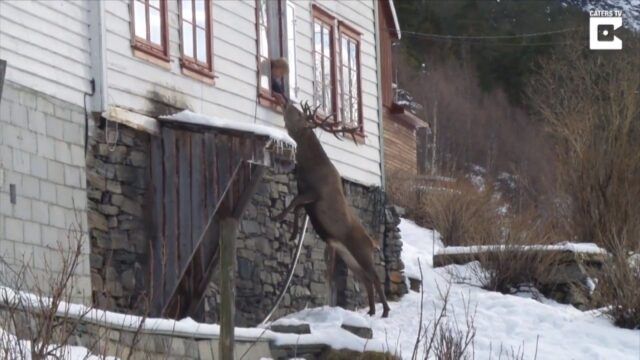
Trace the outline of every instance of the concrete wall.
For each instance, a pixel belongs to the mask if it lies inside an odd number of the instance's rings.
[[[72,243],[68,237],[69,227],[79,225],[87,232],[86,207],[84,140],[84,110],[77,106],[8,81],[4,87],[0,104],[0,257],[14,270],[24,264],[36,270],[34,274],[39,284],[47,288],[51,278],[62,266],[61,256],[56,250],[61,247],[68,250]],[[89,278],[89,244],[85,241],[76,278],[75,296],[78,301],[91,290]],[[10,272],[3,271],[1,281],[10,282]],[[10,186],[15,185],[15,203],[11,202]],[[35,279],[29,279],[28,286],[36,285]]]

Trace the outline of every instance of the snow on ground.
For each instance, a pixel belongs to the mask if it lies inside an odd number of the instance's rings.
[[[19,340],[13,335],[0,328],[0,358],[5,359],[12,359],[31,360],[32,358],[30,351],[31,347],[31,342],[27,340]],[[49,350],[55,350],[52,355],[48,358],[55,359],[53,358],[68,360],[116,360],[115,358],[110,356],[102,357],[91,354],[88,349],[78,346],[66,346],[55,349],[55,346],[51,346]]]
[[[438,294],[450,285],[449,307],[445,321],[465,329],[465,307],[470,304],[475,311],[476,336],[474,346],[475,359],[497,359],[501,348],[507,351],[524,347],[525,359],[533,359],[537,344],[537,359],[624,360],[640,360],[640,330],[619,329],[597,311],[582,312],[571,306],[544,299],[540,302],[530,298],[487,291],[473,285],[451,282],[461,274],[469,271],[470,266],[453,266],[436,269],[432,268],[432,255],[443,247],[437,233],[420,227],[403,218],[400,227],[403,243],[403,258],[406,275],[420,279],[419,261],[422,266],[424,294],[424,323],[430,322],[442,307],[442,299]],[[278,344],[327,344],[337,349],[388,351],[399,354],[405,359],[411,358],[419,323],[420,293],[410,292],[397,302],[390,302],[391,311],[389,319],[381,319],[382,307],[378,303],[376,316],[368,317],[366,308],[353,312],[338,308],[326,307],[307,309],[278,320],[280,324],[310,323],[311,334],[300,335],[276,333],[262,328],[236,328],[236,339],[250,340],[258,338],[271,340]],[[187,318],[179,321],[167,319],[146,319],[141,329],[155,332],[218,337],[220,329],[218,324],[202,324]],[[85,314],[84,319],[91,322],[137,328],[143,318],[94,309],[90,310],[79,304],[62,304],[61,312],[74,316]],[[34,306],[38,303],[34,295],[15,292],[11,289],[0,287],[0,300],[6,303],[18,301]],[[341,324],[372,327],[374,334],[371,340],[363,339],[341,328]],[[65,359],[82,358],[87,349],[67,346]]]
[[[513,245],[509,246],[505,245],[489,245],[467,246],[457,246],[442,248],[437,251],[436,254],[467,254],[509,249],[545,251],[568,251],[577,253],[594,254],[607,254],[606,250],[593,243],[576,243],[564,242],[559,244],[549,245],[521,245],[523,246]]]
[[[569,359],[594,360],[599,359],[640,360],[640,330],[627,330],[616,327],[597,311],[583,312],[571,306],[560,304],[550,300],[539,302],[532,299],[486,291],[476,286],[451,283],[448,320],[459,324],[460,328],[465,328],[464,312],[465,303],[469,302],[472,308],[476,307],[475,326],[477,330],[474,349],[476,359],[497,358],[500,347],[510,350],[524,347],[526,359],[533,359],[538,339],[537,359]],[[431,256],[442,247],[438,234],[420,227],[408,220],[403,219],[400,226],[403,243],[403,258],[408,276],[419,276],[418,258],[422,264],[423,274],[425,322],[433,319],[433,314],[441,309],[442,302],[438,295],[438,288],[444,290],[452,277],[450,269],[445,268],[433,269]],[[374,339],[392,345],[398,343],[398,350],[405,359],[410,358],[417,332],[420,301],[420,293],[410,292],[399,301],[390,303],[391,309],[390,318],[384,319],[377,317],[369,320],[374,332]],[[382,312],[380,303],[378,313]]]

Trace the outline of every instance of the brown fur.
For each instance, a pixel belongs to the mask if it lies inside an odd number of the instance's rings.
[[[293,210],[296,215],[299,208],[304,207],[316,232],[344,261],[357,278],[364,283],[367,290],[370,308],[369,314],[373,315],[375,311],[374,288],[383,304],[383,317],[388,317],[389,309],[381,282],[376,273],[373,255],[378,246],[368,234],[353,210],[348,204],[343,191],[341,177],[323,149],[321,144],[309,124],[309,114],[305,114],[290,104],[285,110],[285,125],[289,134],[297,143],[296,161],[297,169],[298,195],[285,210],[273,219],[281,221],[288,212]]]

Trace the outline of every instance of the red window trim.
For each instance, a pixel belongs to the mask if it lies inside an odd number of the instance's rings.
[[[338,123],[337,115],[338,113],[337,88],[337,63],[336,58],[337,52],[336,45],[337,47],[336,36],[336,18],[328,12],[317,5],[313,3],[312,8],[313,15],[312,26],[312,58],[314,69],[314,81],[316,81],[315,76],[315,59],[316,55],[315,44],[315,30],[313,30],[316,20],[330,27],[330,48],[331,52],[330,57],[330,64],[332,72],[331,77],[331,82],[332,86],[331,97],[332,110],[336,124]],[[315,98],[315,85],[313,95]],[[322,114],[326,116],[331,114]]]
[[[147,28],[146,26],[147,38],[142,38],[136,35],[135,30],[135,3],[139,0],[131,0],[130,5],[130,14],[131,18],[130,22],[131,34],[131,44],[133,48],[137,50],[167,62],[170,61],[169,55],[168,32],[168,17],[167,0],[160,0],[161,36],[162,45],[160,46],[146,39],[150,36],[150,25],[148,20],[149,6],[149,0],[144,0],[147,22],[146,20]]]
[[[339,119],[341,102],[338,98],[338,86],[341,86],[338,75],[342,76],[341,55],[341,46],[340,42],[342,33],[357,42],[358,107],[358,131],[356,135],[356,140],[359,144],[364,142],[364,119],[363,115],[361,69],[361,42],[362,34],[352,26],[342,20],[338,20],[330,13],[316,4],[312,4],[313,18],[313,23],[317,20],[331,26],[331,36],[330,47],[332,52],[331,56],[332,76],[332,107],[335,118],[335,126],[341,126],[341,119]],[[312,57],[315,67],[315,45],[314,32],[312,39]]]
[[[260,4],[261,0],[255,0],[256,31],[256,52],[257,74],[257,89],[259,100],[261,105],[276,109],[276,101],[271,92],[271,87],[269,84],[269,89],[262,87],[261,82],[262,71],[261,68],[260,39]],[[279,37],[280,47],[279,45],[280,52],[279,56],[283,56],[283,40],[282,36],[283,32],[282,10],[283,2],[282,0],[275,0],[278,4],[278,19]],[[269,2],[274,0],[265,0]]]
[[[180,63],[183,68],[202,76],[213,79],[215,77],[213,69],[213,44],[212,40],[213,36],[213,30],[212,7],[211,0],[205,1],[205,14],[206,12],[205,26],[207,53],[207,62],[205,63],[184,54],[184,48],[182,32],[183,32],[182,0],[178,0],[179,25],[180,33]],[[197,34],[196,28],[193,32],[194,55],[197,56],[197,42],[196,38]],[[190,21],[195,28],[195,0],[192,3],[192,13],[194,17]]]
[[[361,42],[362,34],[354,28],[343,21],[338,21],[338,32],[340,41],[342,40],[343,35],[352,40],[356,43],[356,62],[357,84],[357,96],[358,116],[357,121],[359,129],[358,131],[360,135],[364,135],[364,122],[363,115],[362,92],[361,60]],[[343,67],[342,64],[342,53],[338,57],[340,64],[339,66],[341,79],[343,75],[342,72]],[[342,51],[341,42],[337,48]],[[342,80],[339,85],[342,86]]]

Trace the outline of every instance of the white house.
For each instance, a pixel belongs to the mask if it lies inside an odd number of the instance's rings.
[[[120,125],[157,135],[159,125],[157,118],[183,109],[228,121],[283,126],[282,114],[274,102],[271,86],[269,59],[285,57],[291,70],[284,81],[287,98],[313,104],[325,114],[334,114],[338,126],[359,126],[358,144],[318,132],[322,143],[344,179],[365,187],[383,186],[382,119],[379,10],[394,7],[391,0],[314,1],[310,0],[182,0],[38,1],[6,0],[0,2],[0,59],[8,61],[0,106],[0,254],[5,266],[16,266],[26,261],[38,270],[55,270],[56,242],[68,244],[66,232],[78,218],[86,230],[87,222],[97,221],[87,203],[87,170],[94,165],[85,163],[85,141],[95,135],[93,117],[104,118],[107,128]],[[83,251],[83,261],[77,273],[79,297],[91,293],[89,257],[91,250],[88,243]],[[397,21],[393,16],[394,31],[399,31]]]

